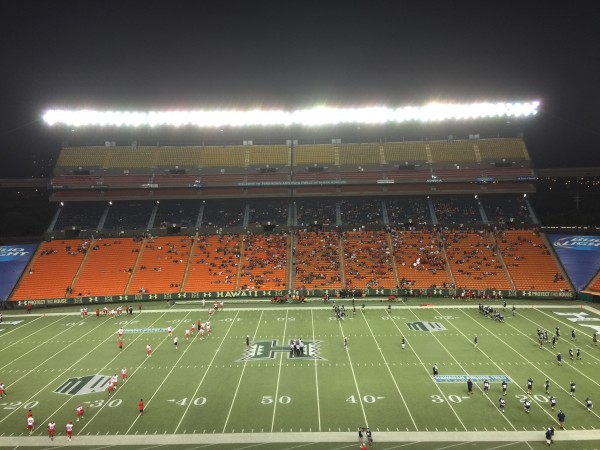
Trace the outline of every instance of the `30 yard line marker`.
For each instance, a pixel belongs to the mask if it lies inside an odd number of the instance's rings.
[[[317,405],[317,411],[318,427],[318,431],[321,432],[321,421],[320,404],[319,393],[318,380],[317,361],[316,359],[314,360],[315,376],[316,395]],[[313,341],[315,340],[315,336],[314,331],[315,331],[314,322],[314,315],[312,309],[311,312],[311,320],[313,335]]]

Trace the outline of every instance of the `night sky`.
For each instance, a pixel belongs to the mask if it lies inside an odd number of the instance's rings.
[[[40,119],[45,108],[107,108],[122,109],[233,108],[275,107],[293,109],[318,105],[349,106],[423,104],[432,100],[461,102],[541,99],[543,108],[537,117],[519,125],[537,167],[600,166],[600,18],[593,2],[572,2],[555,7],[548,2],[464,2],[346,1],[342,2],[174,1],[14,1],[3,3],[0,36],[1,72],[0,177],[47,176],[65,136],[47,128]]]

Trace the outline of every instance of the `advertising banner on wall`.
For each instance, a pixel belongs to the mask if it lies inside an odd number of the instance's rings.
[[[576,290],[582,290],[589,283],[600,267],[600,236],[587,236],[556,234],[547,234],[548,237],[562,264],[575,286]]]
[[[17,244],[19,245],[0,246],[0,301],[5,301],[11,292],[35,251],[37,244]]]

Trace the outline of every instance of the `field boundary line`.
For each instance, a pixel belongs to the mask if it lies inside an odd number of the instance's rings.
[[[376,344],[380,354],[382,358],[396,388],[399,394],[406,409],[416,431],[420,431],[419,430],[403,395],[390,368],[389,364],[383,353],[379,342],[375,336],[365,314],[363,314],[363,318],[370,332],[372,337]],[[466,429],[463,423],[463,427]],[[460,423],[462,423],[459,418]]]
[[[345,349],[349,362],[350,367],[353,377],[358,396],[358,397],[365,422],[365,425],[368,429],[368,421],[366,416],[366,412],[364,408],[363,399],[359,389],[358,384],[350,355],[350,351],[347,346]],[[341,320],[338,320],[339,327],[342,334],[342,340],[345,336],[341,322]]]
[[[45,390],[59,378],[69,371],[85,358],[89,356],[96,349],[93,346],[88,352],[68,367],[63,370],[54,378],[25,402],[26,403],[32,400],[34,396],[38,396],[41,392]],[[71,346],[89,334],[96,331],[96,329],[103,325],[103,323],[101,323],[89,331],[65,346],[59,351],[55,352],[48,358],[29,371],[28,374],[30,374],[36,369],[51,359],[56,358],[56,356],[66,350]],[[19,410],[17,408],[0,420],[1,423],[13,414]],[[101,342],[104,343],[112,337],[112,335]],[[27,374],[17,380],[19,381],[23,379]]]
[[[221,342],[215,351],[213,356],[209,363],[205,372],[197,386],[191,398],[191,400],[188,404],[182,415],[180,420],[177,425],[174,431],[175,435],[189,409],[193,403],[200,388],[203,382],[211,368],[212,364],[219,352],[224,343],[227,336],[235,323],[240,311],[237,311],[230,325],[222,339]],[[187,352],[187,349],[183,352]]]
[[[85,424],[82,426],[80,431],[82,431],[95,419],[97,415],[101,413],[104,408],[110,402],[105,402],[92,416],[90,420],[86,420]],[[144,358],[143,362],[134,370],[128,378],[133,378],[146,362],[149,358]],[[122,383],[121,389],[117,391],[113,397],[113,400],[115,400],[126,386],[131,386],[124,382]],[[128,347],[134,342],[145,335],[141,332],[131,343],[127,345]],[[150,326],[150,327],[160,320],[164,317],[165,313],[162,313],[160,317],[155,320]],[[163,339],[156,347],[156,351],[164,343],[167,338],[163,338]],[[183,321],[183,320],[174,327],[177,328]],[[111,361],[118,357],[114,356]],[[189,313],[184,316],[184,318],[187,317]],[[105,364],[104,367],[105,367],[109,364]]]
[[[150,445],[216,444],[291,443],[312,443],[331,442],[342,443],[346,442],[355,445],[356,437],[354,432],[325,432],[251,433],[202,434],[152,435],[115,435],[81,436],[74,434],[73,440],[69,443],[61,431],[52,444],[54,446],[66,445],[85,446]],[[538,431],[484,431],[416,432],[377,432],[375,438],[377,442],[513,442],[544,442],[544,430]],[[25,436],[23,437],[0,437],[0,447],[23,447],[38,446],[47,447],[51,444],[46,436],[42,437]],[[568,441],[581,441],[600,440],[600,430],[557,430],[555,440],[559,442]]]
[[[280,352],[279,364],[277,380],[276,387],[275,399],[274,403],[273,412],[271,430],[273,433],[275,419],[278,400],[278,394],[280,382],[283,357],[284,352]],[[287,325],[289,313],[289,311],[286,311],[286,315],[285,317],[283,335],[282,342],[285,343],[285,338],[287,329]]]
[[[455,362],[460,369],[467,375],[470,373],[466,370],[463,366],[456,358],[446,347],[434,333],[432,333],[432,336],[438,343],[450,356]],[[516,427],[512,423],[505,414],[504,414],[497,408],[495,403],[489,396],[485,396],[492,405],[497,412],[505,419],[512,428],[516,431]],[[484,393],[478,383],[473,384],[478,388],[480,392]],[[414,311],[411,311],[414,316],[420,321],[421,320]],[[433,310],[436,312],[435,307]]]
[[[435,387],[436,387],[442,396],[445,400],[445,402],[450,408],[453,412],[466,432],[467,428],[462,421],[460,417],[453,407],[451,402],[450,402],[439,384],[434,382]],[[413,348],[411,343],[407,339],[406,341],[407,345],[412,351],[419,361],[421,365],[429,376],[429,371],[418,354]],[[390,318],[395,327],[400,333],[403,337],[404,335],[395,320]]]
[[[465,312],[463,314],[491,334],[497,339],[503,342],[503,344],[515,353],[529,364],[542,373],[545,373],[529,361],[518,351],[505,342],[487,327],[476,320]],[[517,382],[513,380],[514,383],[522,393],[532,400],[534,404],[538,406],[554,423],[558,424],[557,419],[550,414],[535,398],[534,396],[529,396],[523,387]],[[495,366],[503,373],[506,375],[507,371],[499,366],[486,352],[482,351],[480,352]],[[450,325],[457,330],[468,341],[470,341],[468,337],[457,327],[453,324]],[[513,329],[513,326],[509,324]]]
[[[244,362],[242,369],[235,392],[226,418],[221,435],[225,435],[225,430],[227,425],[236,400],[238,391],[242,381],[246,366],[247,366],[248,361],[247,358]],[[253,342],[255,339],[265,310],[263,310],[258,320],[257,325],[252,340]]]
[[[317,359],[314,360],[315,376],[316,396],[317,404],[317,408],[318,426],[319,428],[318,430],[320,433],[322,428],[321,423],[320,400],[319,398],[318,375],[318,368]],[[314,342],[315,340],[314,314],[312,309],[311,311],[312,338]]]

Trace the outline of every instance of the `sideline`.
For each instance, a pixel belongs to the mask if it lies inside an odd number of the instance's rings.
[[[57,436],[51,443],[47,437],[35,437],[31,436],[10,438],[0,437],[0,446],[28,447],[33,446],[95,446],[100,445],[104,447],[122,445],[152,445],[221,444],[313,443],[332,442],[340,443],[356,441],[356,432],[295,432],[283,433],[219,433],[211,434],[113,435],[79,436],[74,433],[73,440],[69,442],[65,436]],[[434,432],[376,432],[375,439],[379,442],[526,442],[544,442],[544,430],[536,431]],[[564,441],[577,441],[600,440],[600,430],[557,430],[555,442]]]

